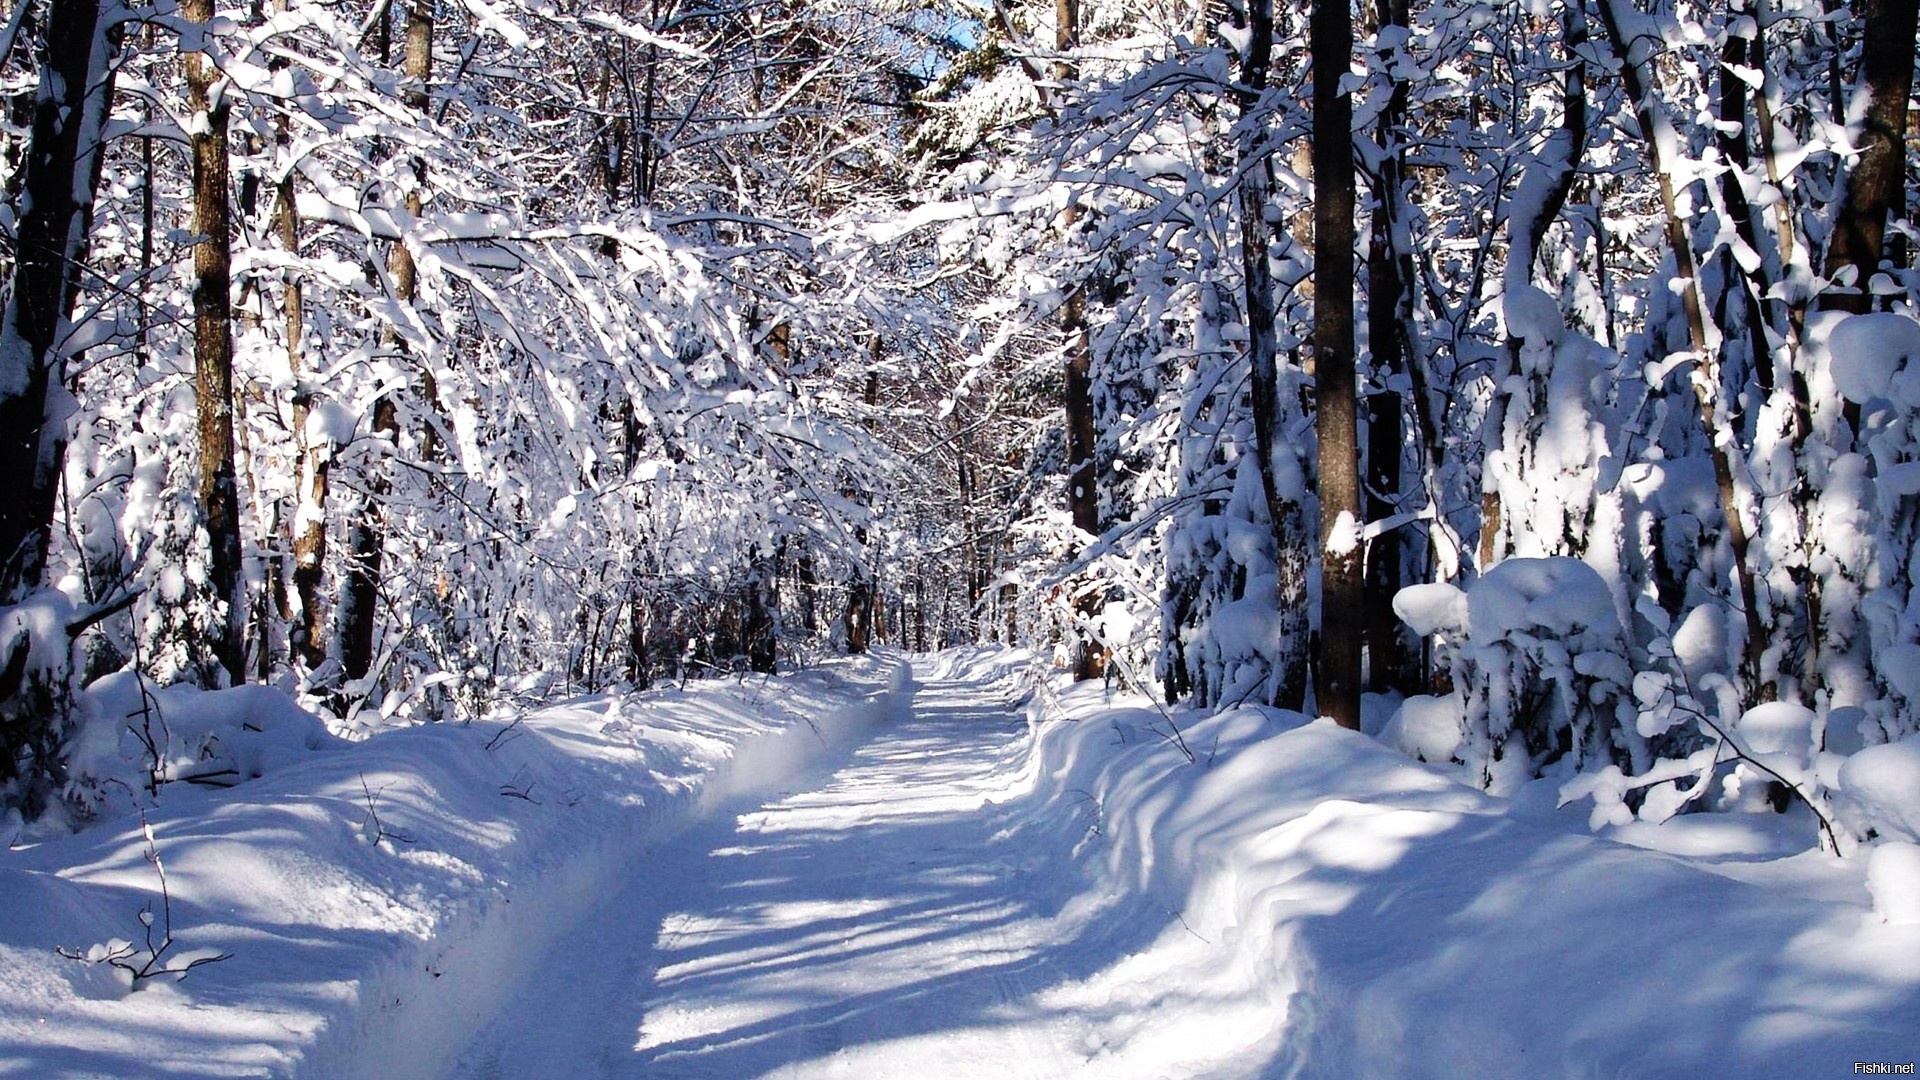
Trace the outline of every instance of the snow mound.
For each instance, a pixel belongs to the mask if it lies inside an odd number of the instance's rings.
[[[1780,817],[1689,816],[1619,832],[1637,847],[1586,834],[1580,815],[1527,808],[1464,784],[1458,772],[1417,763],[1360,734],[1293,714],[1246,707],[1206,719],[1176,714],[1198,763],[1141,734],[1169,721],[1078,688],[1061,694],[1073,723],[1040,726],[1037,773],[1062,813],[1092,805],[1093,824],[1072,838],[1093,895],[1135,895],[1138,901],[1111,916],[1165,927],[1145,950],[1039,996],[1037,1007],[1111,1013],[1094,1037],[1096,1076],[1552,1076],[1817,1075],[1836,1061],[1908,1059],[1912,1011],[1920,1005],[1920,954],[1907,919],[1920,893],[1920,850],[1883,842],[1870,875],[1865,860],[1843,860],[1773,836]],[[1584,615],[1570,610],[1538,617],[1567,627]]]
[[[1870,313],[1852,315],[1834,324],[1827,340],[1832,378],[1842,395],[1854,403],[1865,404],[1881,398],[1907,409],[1920,407],[1920,368],[1913,361],[1920,356],[1920,323],[1902,314]]]
[[[1558,556],[1545,558],[1514,558],[1497,564],[1474,583],[1469,592],[1469,631],[1476,644],[1505,640],[1531,640],[1546,636],[1574,639],[1577,644],[1593,640],[1610,646],[1618,637],[1620,625],[1607,584],[1594,569],[1578,559]]]
[[[1421,696],[1407,698],[1380,735],[1381,741],[1420,761],[1443,763],[1452,760],[1461,740],[1463,720],[1459,698],[1453,696]]]
[[[1873,897],[1875,914],[1884,922],[1896,925],[1920,924],[1920,847],[1910,843],[1890,842],[1877,846],[1869,857],[1867,876],[1868,887]]]
[[[1395,614],[1419,635],[1457,634],[1465,631],[1468,621],[1468,597],[1458,588],[1448,583],[1428,583],[1405,587],[1395,594],[1392,603]]]
[[[891,713],[908,682],[904,662],[870,657],[779,678],[718,681],[624,697],[587,697],[493,721],[400,728],[344,745],[266,690],[158,693],[171,735],[168,768],[219,766],[259,777],[231,791],[169,783],[137,822],[105,802],[99,822],[83,833],[0,850],[0,1029],[0,1070],[47,1076],[256,1075],[329,1077],[431,1075],[511,993],[516,970],[543,954],[586,908],[631,874],[646,845],[674,834],[734,797],[764,790],[843,753],[853,739]],[[97,956],[144,937],[141,911],[169,912],[180,955],[230,953],[179,981],[153,980],[136,992],[118,972],[55,951]],[[87,757],[104,774],[125,760],[114,732],[139,690],[120,682],[99,688]],[[171,900],[159,903],[160,878],[142,831],[150,826]],[[193,745],[217,746],[219,756],[188,764],[177,756]]]
[[[338,750],[348,744],[328,731],[323,721],[299,708],[284,693],[266,686],[244,686],[212,692],[185,685],[157,688],[134,672],[122,671],[93,682],[82,694],[81,720],[68,746],[74,798],[90,814],[127,812],[136,805],[151,806],[160,790],[171,784],[235,787],[294,765],[314,753]]]
[[[1847,758],[1837,774],[1843,807],[1851,809],[1859,820],[1871,824],[1881,836],[1911,842],[1920,841],[1920,738],[1909,738],[1898,742],[1866,747]]]
[[[1814,748],[1813,733],[1817,718],[1813,710],[1793,702],[1772,702],[1749,708],[1733,728],[1743,750],[1765,759],[1770,766],[1791,774],[1805,771],[1809,767]]]

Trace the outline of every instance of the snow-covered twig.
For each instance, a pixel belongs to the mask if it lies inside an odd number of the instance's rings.
[[[141,827],[146,846],[143,856],[154,868],[159,881],[162,904],[158,927],[159,941],[155,940],[155,917],[150,903],[141,910],[138,917],[144,929],[144,948],[136,948],[131,942],[117,938],[92,946],[84,952],[60,946],[55,951],[64,958],[90,963],[104,963],[130,974],[133,988],[138,988],[145,980],[168,975],[183,977],[194,968],[232,958],[231,954],[210,950],[195,950],[176,958],[177,963],[168,963],[167,956],[175,944],[171,923],[171,904],[170,887],[150,822],[143,811],[140,815]]]
[[[388,828],[381,820],[377,812],[374,795],[365,779],[364,774],[360,774],[360,781],[367,810],[362,825],[363,833],[367,835],[370,842],[376,844],[388,840],[410,844],[415,842],[413,838],[406,834],[397,830]]]
[[[1673,707],[1680,712],[1690,714],[1700,723],[1705,726],[1720,740],[1721,744],[1731,749],[1738,760],[1750,765],[1770,776],[1809,808],[1818,821],[1826,837],[1828,850],[1838,856],[1841,850],[1831,822],[1821,811],[1810,796],[1797,785],[1753,755],[1744,750],[1715,721],[1708,717],[1703,709],[1696,709],[1682,704],[1676,699]],[[1718,757],[1717,751],[1714,759],[1717,765]]]

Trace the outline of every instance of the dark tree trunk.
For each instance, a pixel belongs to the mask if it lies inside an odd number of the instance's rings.
[[[1064,381],[1068,468],[1068,507],[1075,530],[1086,537],[1097,537],[1101,531],[1097,481],[1091,340],[1086,320],[1084,284],[1071,287],[1059,316],[1066,350]],[[1076,633],[1074,674],[1077,681],[1103,677],[1108,651],[1093,635],[1089,626],[1104,607],[1104,599],[1096,581],[1090,579],[1075,583],[1074,612],[1081,629]],[[1079,0],[1056,0],[1056,49],[1063,55],[1078,45]],[[1070,234],[1076,229],[1084,213],[1078,205],[1069,205],[1062,217],[1063,227]],[[1063,82],[1074,74],[1071,65],[1064,61],[1056,65],[1056,79]]]
[[[848,591],[847,605],[842,617],[843,636],[848,654],[862,654],[869,649],[873,640],[872,612],[874,596],[874,569],[868,545],[869,533],[863,526],[856,526],[855,533],[860,561],[854,568],[847,583]],[[872,365],[869,369],[863,391],[863,401],[870,411],[877,406],[879,391],[879,368],[883,346],[879,337],[875,335],[869,346]],[[867,497],[865,492],[854,491],[864,502]],[[870,417],[864,424],[871,430],[874,425]]]
[[[346,579],[337,611],[340,662],[348,679],[361,680],[372,670],[378,602],[384,558],[384,525],[380,519],[390,487],[386,472],[386,458],[392,454],[398,434],[397,416],[391,398],[383,395],[374,405],[372,424],[374,444],[369,457],[370,476],[367,493],[349,531]]]
[[[1403,480],[1404,404],[1400,388],[1411,364],[1412,282],[1402,272],[1403,257],[1396,235],[1401,205],[1404,151],[1400,127],[1405,121],[1409,96],[1408,81],[1395,78],[1377,128],[1381,155],[1368,261],[1369,339],[1378,387],[1367,399],[1367,519],[1374,523],[1395,514]],[[1393,597],[1405,583],[1404,544],[1398,529],[1385,532],[1369,543],[1366,552],[1366,649],[1368,684],[1373,691],[1417,692],[1417,680],[1410,666],[1405,629],[1392,608]],[[1409,24],[1408,0],[1380,0],[1378,17],[1383,25],[1405,27]]]
[[[645,690],[651,686],[650,661],[648,655],[648,635],[650,619],[645,602],[636,595],[628,601],[627,644],[627,680],[635,690]]]
[[[378,595],[383,573],[385,530],[380,515],[391,488],[386,458],[395,449],[399,432],[396,408],[390,397],[384,396],[374,405],[372,424],[376,451],[370,458],[366,502],[351,528],[347,578],[338,612],[341,665],[349,680],[362,680],[372,670]],[[429,105],[428,85],[431,75],[433,20],[428,0],[416,0],[407,11],[404,71],[411,84],[405,96],[408,105],[424,115]],[[412,303],[417,293],[416,265],[403,240],[396,242],[388,262],[395,298],[402,303]],[[410,215],[418,216],[424,205],[417,185],[405,200]],[[423,436],[422,453],[430,457],[436,452],[430,427]],[[390,345],[404,347],[397,334],[389,335]],[[423,164],[416,162],[416,176],[424,170]]]
[[[1242,178],[1237,192],[1255,442],[1263,494],[1273,538],[1278,587],[1274,600],[1280,616],[1281,647],[1275,679],[1274,704],[1291,710],[1304,707],[1308,636],[1303,514],[1297,501],[1280,493],[1275,475],[1280,400],[1273,282],[1268,255],[1270,231],[1265,218],[1272,182],[1272,170],[1267,161],[1263,121],[1257,114],[1268,82],[1273,32],[1271,0],[1253,0],[1247,7],[1248,50],[1242,59],[1239,99],[1242,121],[1240,154]]]
[[[209,92],[220,74],[206,52],[196,51],[186,55],[194,192],[193,230],[202,239],[194,246],[195,380],[199,465],[197,493],[210,544],[210,587],[222,606],[223,622],[210,647],[233,685],[245,682],[244,605],[235,450],[230,288],[230,230],[228,139],[229,102],[225,96],[212,103]],[[208,29],[213,19],[213,0],[185,0],[180,9],[185,20]]]
[[[0,531],[0,604],[15,603],[37,588],[44,574],[66,434],[64,411],[56,400],[63,392],[66,359],[55,336],[72,307],[91,226],[100,162],[99,132],[112,91],[112,66],[104,83],[88,84],[95,51],[113,49],[100,26],[100,0],[64,0],[50,7],[40,93],[35,100],[27,148],[10,299],[0,329],[0,455]]]
[[[750,670],[770,674],[776,671],[778,627],[777,563],[772,557],[755,558],[747,580],[742,630],[743,646]]]
[[[1871,310],[1872,298],[1866,287],[1881,261],[1887,217],[1904,209],[1905,155],[1903,151],[1915,59],[1916,23],[1920,0],[1860,0],[1863,37],[1859,80],[1869,99],[1865,119],[1856,141],[1861,152],[1849,171],[1846,193],[1827,251],[1825,273],[1830,278],[1849,265],[1857,270],[1854,293],[1826,292],[1819,301],[1822,308],[1860,313]]]
[[[804,549],[795,561],[796,581],[800,589],[799,599],[803,628],[810,634],[818,631],[817,597],[818,579],[812,554]]]
[[[925,612],[926,599],[924,574],[916,573],[913,580],[914,598],[914,615],[913,619],[914,639],[914,651],[925,653],[928,649]]]
[[[1075,287],[1061,313],[1062,330],[1066,337],[1065,398],[1069,468],[1068,499],[1072,524],[1081,537],[1097,537],[1100,532],[1096,463],[1091,343],[1085,320],[1083,287]],[[1103,677],[1107,651],[1087,627],[1104,606],[1100,588],[1090,577],[1077,583],[1074,607],[1077,622],[1083,625],[1076,642],[1075,678],[1079,681]],[[1066,218],[1070,228],[1079,215],[1071,207]]]
[[[1349,69],[1353,42],[1350,10],[1346,0],[1313,0],[1309,35],[1313,59],[1314,271],[1316,426],[1319,455],[1321,578],[1321,627],[1315,690],[1317,711],[1344,727],[1359,729],[1360,719],[1362,625],[1365,599],[1359,526],[1361,519],[1354,330],[1355,241],[1351,98],[1339,85]]]
[[[9,300],[0,321],[0,492],[0,607],[19,603],[41,587],[66,441],[66,359],[58,332],[73,306],[91,227],[101,159],[100,133],[113,90],[111,53],[118,41],[100,26],[100,0],[62,0],[50,6],[42,70],[28,137]],[[18,806],[29,819],[41,813],[64,779],[59,752],[63,734],[58,698],[65,687],[43,683],[28,671],[29,654],[37,645],[23,633],[0,643],[0,791],[24,775]],[[106,59],[104,79],[90,79],[96,55]],[[49,651],[70,646],[70,641],[37,646]]]
[[[863,575],[850,582],[847,604],[842,622],[846,651],[850,654],[860,654],[866,652],[871,644],[871,619],[873,595],[872,581]]]

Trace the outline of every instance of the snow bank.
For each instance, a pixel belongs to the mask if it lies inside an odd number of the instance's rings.
[[[1056,836],[1094,880],[1089,895],[1135,896],[1103,920],[1141,919],[1164,928],[1149,949],[1040,996],[1040,1008],[1085,1011],[1096,1026],[1084,1039],[1098,1076],[1178,1075],[1339,1077],[1825,1075],[1862,1060],[1909,1060],[1920,991],[1920,927],[1912,924],[1919,870],[1910,845],[1885,844],[1869,859],[1839,860],[1816,851],[1806,815],[1695,815],[1590,836],[1583,812],[1554,810],[1557,782],[1541,781],[1506,800],[1461,782],[1461,770],[1425,766],[1360,734],[1277,710],[1241,707],[1207,719],[1161,714],[1138,699],[1109,704],[1096,688],[1075,687],[1033,709],[1040,792],[1056,806]],[[1171,746],[1169,722],[1183,722],[1194,765]]]
[[[328,743],[283,714],[260,732],[261,747],[227,750],[242,773],[281,752],[303,751],[230,792],[169,787],[148,816],[166,874],[178,950],[219,950],[231,958],[130,991],[119,973],[57,955],[121,939],[142,942],[141,910],[163,911],[138,819],[105,820],[81,835],[14,847],[0,859],[0,986],[0,1073],[61,1076],[198,1075],[352,1076],[358,1062],[380,1062],[390,1076],[419,1075],[463,1043],[512,990],[511,971],[543,953],[583,909],[625,875],[644,871],[643,849],[731,799],[769,790],[835,753],[891,710],[907,686],[907,667],[895,659],[866,659],[781,678],[704,684],[622,698],[587,697],[498,722],[404,728],[352,745]],[[224,711],[263,712],[229,692],[198,704],[210,724]]]
[[[81,720],[68,746],[68,766],[75,779],[68,797],[94,815],[126,814],[154,804],[157,790],[186,783],[230,788],[297,764],[312,754],[341,749],[349,744],[332,734],[320,719],[298,707],[284,692],[266,686],[243,686],[212,693],[186,684],[160,688],[129,670],[94,681],[81,695]]]

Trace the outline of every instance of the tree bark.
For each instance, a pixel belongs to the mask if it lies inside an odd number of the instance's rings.
[[[1409,373],[1413,313],[1412,276],[1402,271],[1407,258],[1398,241],[1403,201],[1404,149],[1400,127],[1405,123],[1410,92],[1406,79],[1393,78],[1376,130],[1381,154],[1367,270],[1369,337],[1373,368],[1379,385],[1367,400],[1367,520],[1375,523],[1396,513],[1401,492],[1405,404],[1400,386]],[[1374,692],[1416,692],[1414,675],[1409,669],[1405,630],[1391,603],[1405,581],[1404,546],[1398,530],[1389,530],[1368,543],[1366,554],[1366,651],[1368,684]],[[1410,18],[1408,0],[1379,0],[1378,17],[1382,27],[1407,28]]]
[[[57,333],[72,309],[91,227],[101,159],[100,131],[112,93],[114,66],[107,62],[105,79],[89,83],[96,55],[110,55],[114,45],[100,24],[100,0],[64,0],[51,6],[45,34],[45,60],[31,117],[9,300],[0,321],[0,487],[9,493],[0,500],[0,604],[16,603],[39,586],[43,578],[66,439],[66,359]]]
[[[1273,33],[1272,0],[1253,0],[1247,7],[1247,50],[1241,59],[1240,87],[1237,94],[1242,120],[1238,150],[1241,178],[1237,192],[1246,325],[1256,454],[1273,543],[1277,586],[1273,600],[1278,614],[1279,656],[1273,682],[1273,704],[1286,709],[1304,708],[1308,661],[1307,564],[1302,508],[1293,494],[1280,491],[1276,478],[1280,399],[1274,286],[1268,256],[1271,232],[1265,217],[1273,181],[1259,108],[1268,83]]]
[[[1349,70],[1353,38],[1348,0],[1313,0],[1309,29],[1313,71],[1314,238],[1316,431],[1319,453],[1321,580],[1321,627],[1315,690],[1317,712],[1352,730],[1360,727],[1362,621],[1365,599],[1359,525],[1361,519],[1354,332],[1355,238],[1355,175],[1352,156],[1352,105],[1340,83]]]
[[[1543,162],[1541,167],[1556,169],[1544,198],[1529,219],[1520,220],[1510,213],[1507,223],[1509,243],[1506,288],[1531,287],[1535,260],[1543,237],[1566,203],[1586,147],[1587,129],[1585,65],[1581,51],[1589,39],[1584,9],[1569,7],[1565,16],[1564,39],[1568,62],[1563,81],[1561,128],[1554,141],[1564,141],[1566,150],[1558,162]],[[1505,357],[1483,432],[1483,459],[1481,531],[1479,541],[1479,569],[1483,573],[1505,556],[1498,541],[1504,515],[1496,474],[1486,470],[1486,463],[1504,440],[1508,415],[1515,395],[1512,387],[1520,373],[1522,340],[1509,333],[1505,345]]]
[[[328,534],[326,512],[334,447],[329,434],[310,430],[314,388],[307,385],[304,358],[304,294],[299,273],[290,271],[284,276],[282,303],[289,367],[296,381],[293,402],[294,436],[297,448],[296,509],[293,526],[293,583],[299,609],[289,629],[291,649],[310,670],[319,667],[328,656],[321,599]],[[272,226],[277,239],[290,258],[299,256],[300,235],[291,163],[282,159],[287,174],[278,181]],[[283,156],[289,152],[290,136],[283,120],[276,126],[276,141]],[[279,0],[280,10],[289,10],[289,0]]]
[[[1756,586],[1749,562],[1750,537],[1740,508],[1731,453],[1734,441],[1715,405],[1721,384],[1700,297],[1700,287],[1685,220],[1679,215],[1669,162],[1663,159],[1661,131],[1662,117],[1642,68],[1645,45],[1626,40],[1613,5],[1623,0],[1601,0],[1600,11],[1614,49],[1621,61],[1621,76],[1629,98],[1634,103],[1643,139],[1656,177],[1666,219],[1666,235],[1673,257],[1691,344],[1695,353],[1692,381],[1702,428],[1706,438],[1733,561],[1735,584],[1743,610],[1746,633],[1742,674],[1753,701],[1775,701],[1778,684],[1763,678],[1762,658],[1767,642],[1759,610]]]
[[[1096,431],[1094,411],[1091,340],[1086,321],[1084,284],[1072,285],[1060,312],[1061,333],[1065,341],[1064,402],[1067,425],[1068,507],[1075,532],[1087,537],[1097,537],[1101,532],[1095,450]],[[1073,587],[1076,624],[1074,674],[1077,681],[1103,677],[1108,649],[1093,636],[1090,626],[1105,604],[1095,580],[1083,580]],[[1064,55],[1078,45],[1079,0],[1056,0],[1056,50]],[[1082,208],[1070,203],[1062,217],[1062,227],[1070,236],[1082,218]],[[1073,75],[1072,65],[1062,58],[1055,66],[1055,79],[1063,83]],[[1069,557],[1077,554],[1080,545],[1076,542]]]
[[[850,654],[864,654],[872,644],[872,610],[874,595],[874,569],[868,548],[869,534],[864,526],[855,526],[855,539],[860,548],[859,561],[848,578],[848,601],[841,621],[846,650]],[[872,411],[877,405],[880,386],[879,371],[883,346],[879,336],[875,335],[869,343],[871,365],[868,370],[863,392],[863,401],[869,411],[869,418],[863,425],[872,430]],[[864,504],[871,496],[857,489],[849,493],[860,498]]]
[[[744,649],[750,670],[759,673],[773,674],[777,668],[778,614],[777,561],[770,556],[763,555],[753,558],[746,585],[745,609],[742,631]]]
[[[351,680],[363,680],[372,669],[378,593],[382,576],[385,530],[379,516],[391,488],[384,457],[396,448],[399,431],[396,409],[390,397],[384,395],[375,403],[372,420],[375,448],[366,502],[351,531],[347,578],[339,610],[340,657],[343,670]],[[415,0],[407,9],[404,72],[410,84],[405,94],[405,102],[422,116],[428,112],[434,26],[430,0]],[[405,305],[417,296],[416,267],[403,239],[396,242],[388,260],[395,298]],[[424,207],[418,182],[404,200],[410,216],[417,217]],[[435,452],[435,441],[430,425],[422,439],[422,454],[431,458]],[[391,334],[390,345],[405,351],[398,334]],[[420,179],[425,164],[415,162],[416,180]],[[429,376],[427,393],[433,393]]]
[[[1920,12],[1920,0],[1860,0],[1863,34],[1859,82],[1869,98],[1863,125],[1855,141],[1861,152],[1849,172],[1846,193],[1827,249],[1825,275],[1831,279],[1848,266],[1856,270],[1853,293],[1827,291],[1820,299],[1821,309],[1865,313],[1873,307],[1868,283],[1881,262],[1887,217],[1904,209],[1905,158],[1904,147],[1909,97],[1913,86],[1917,16]]]
[[[53,516],[67,439],[67,419],[73,404],[66,387],[66,357],[59,330],[72,311],[92,223],[94,194],[99,185],[102,125],[113,93],[115,34],[102,27],[100,0],[65,0],[51,5],[44,40],[44,59],[33,107],[24,163],[10,295],[0,319],[0,492],[0,608],[19,603],[40,588],[45,573]],[[46,684],[28,671],[28,657],[37,644],[22,634],[0,644],[0,792],[25,774],[18,804],[29,820],[42,812],[64,779],[60,750],[64,731],[57,699],[62,686]],[[50,652],[69,646],[73,630],[60,629],[70,640],[39,645]]]
[[[243,581],[235,452],[230,286],[231,212],[229,202],[228,125],[230,106],[224,94],[215,100],[211,91],[221,76],[209,54],[210,42],[204,41],[185,56],[194,193],[193,229],[199,240],[193,251],[195,391],[199,458],[197,493],[210,545],[209,585],[221,608],[222,623],[210,646],[233,686],[245,682]],[[182,18],[207,33],[213,20],[213,0],[183,0]]]

